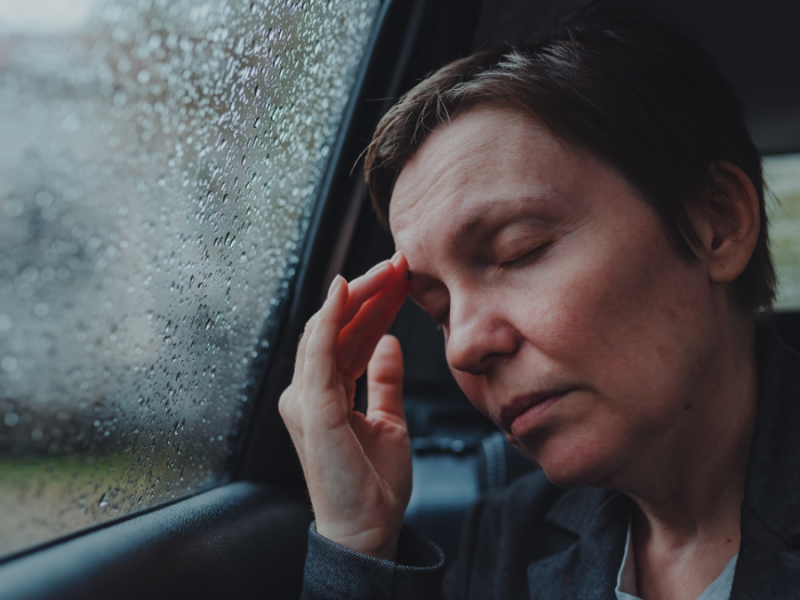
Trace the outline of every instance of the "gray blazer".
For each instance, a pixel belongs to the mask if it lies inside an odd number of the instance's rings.
[[[613,600],[617,574],[623,557],[631,501],[622,493],[587,487],[560,491],[539,471],[522,478],[504,490],[478,501],[465,522],[458,558],[443,579],[444,557],[436,546],[409,528],[402,531],[397,563],[370,558],[348,550],[317,534],[312,523],[304,580],[304,600],[362,599],[371,600],[443,598],[454,599],[604,599]],[[800,599],[800,355],[785,346],[771,326],[759,330],[760,394],[756,428],[747,471],[741,524],[742,540],[731,592],[731,600]]]

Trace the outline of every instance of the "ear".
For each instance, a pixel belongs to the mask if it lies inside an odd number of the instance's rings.
[[[755,249],[761,226],[759,198],[752,181],[738,166],[726,161],[716,161],[708,167],[717,185],[708,205],[702,208],[696,222],[702,245],[698,250],[706,256],[710,279],[717,283],[730,283],[737,279],[747,266]]]

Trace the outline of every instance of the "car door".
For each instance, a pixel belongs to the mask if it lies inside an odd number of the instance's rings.
[[[360,174],[350,172],[381,113],[410,81],[467,49],[479,5],[448,2],[359,0],[166,2],[159,0],[82,0],[72,4],[43,0],[31,4],[0,6],[0,126],[3,132],[0,249],[0,598],[297,597],[310,514],[297,461],[276,410],[278,396],[290,380],[297,337],[336,272],[358,272],[390,250],[385,234],[374,244]]]

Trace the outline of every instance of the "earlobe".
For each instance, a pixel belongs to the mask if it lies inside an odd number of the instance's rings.
[[[710,192],[708,205],[704,207],[700,236],[708,259],[709,275],[711,280],[717,283],[730,283],[737,279],[746,268],[755,249],[758,239],[761,225],[759,196],[751,180],[741,168],[727,161],[716,161],[709,166],[712,176],[716,184]]]

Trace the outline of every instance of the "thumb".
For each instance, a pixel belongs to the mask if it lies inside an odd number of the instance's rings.
[[[399,341],[394,336],[384,335],[378,343],[369,362],[367,372],[368,405],[367,410],[367,417],[370,421],[380,413],[384,413],[383,417],[390,415],[405,422],[403,403],[403,359]]]

